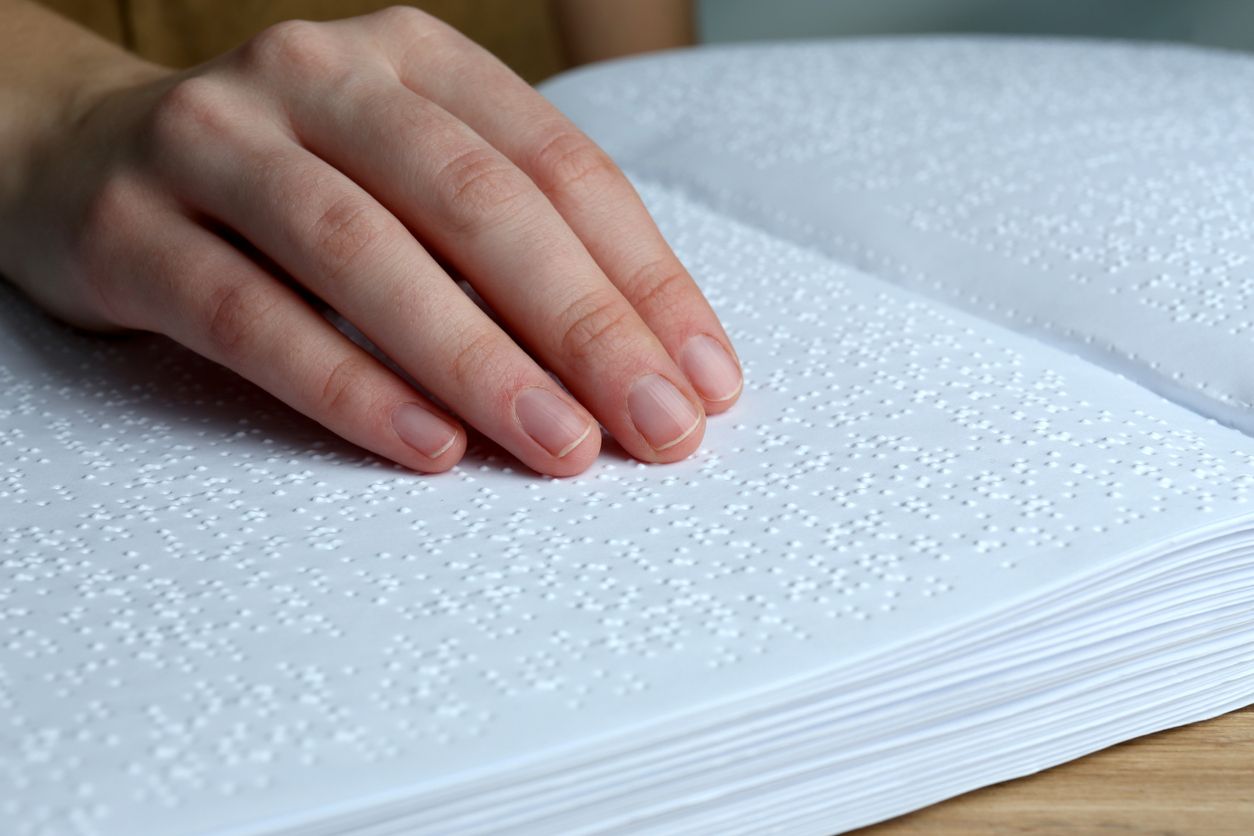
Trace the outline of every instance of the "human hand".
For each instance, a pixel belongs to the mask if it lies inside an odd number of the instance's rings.
[[[540,473],[564,476],[582,472],[599,453],[601,422],[629,454],[646,461],[676,461],[699,447],[706,414],[725,410],[740,396],[741,375],[726,335],[708,303],[664,240],[633,189],[609,159],[538,93],[481,48],[438,20],[412,9],[399,8],[333,23],[286,22],[267,30],[239,49],[185,73],[135,72],[136,80],[81,99],[54,137],[45,137],[0,211],[6,230],[0,267],[51,312],[85,327],[157,331],[230,368],[354,443],[421,472],[445,471],[463,456],[467,436],[455,419],[330,325],[301,295],[316,295],[364,332],[393,362],[461,418]],[[494,311],[500,326],[458,287],[436,256],[464,278]]]

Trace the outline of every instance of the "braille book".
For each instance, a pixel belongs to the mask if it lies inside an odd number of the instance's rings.
[[[754,833],[831,834],[1067,760],[1132,737],[1254,703],[1254,421],[1254,58],[1174,46],[942,37],[702,48],[599,65],[557,78],[542,89],[619,161],[728,328],[745,366],[746,392],[731,412],[711,418],[702,449],[677,465],[642,465],[608,444],[592,468],[574,479],[539,478],[481,440],[450,474],[414,475],[350,446],[229,373],[157,336],[92,337],[47,320],[5,286],[0,311],[0,830],[14,834]]]

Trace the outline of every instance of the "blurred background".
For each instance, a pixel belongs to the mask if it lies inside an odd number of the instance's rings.
[[[697,3],[697,26],[700,39],[711,42],[757,39],[914,33],[946,33],[967,32],[1056,35],[1179,41],[1249,50],[1254,48],[1254,3],[1250,0],[770,0],[705,0]]]
[[[526,79],[536,82],[574,65],[613,56],[690,43],[906,33],[1014,33],[1180,41],[1246,50],[1254,50],[1254,0],[420,0],[410,3],[450,23],[494,52]],[[196,64],[238,44],[267,25],[287,18],[328,19],[359,14],[395,4],[395,0],[42,0],[50,6],[156,62],[176,67]]]

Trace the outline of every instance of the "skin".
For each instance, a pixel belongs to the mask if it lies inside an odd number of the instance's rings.
[[[143,62],[24,0],[0,0],[0,114],[0,191],[0,271],[52,314],[85,329],[156,331],[235,371],[346,439],[419,472],[443,472],[464,455],[468,423],[539,473],[568,477],[587,468],[600,451],[599,421],[630,455],[651,463],[681,460],[701,445],[706,416],[729,408],[742,391],[738,359],[714,312],[664,239],[631,186],[608,157],[534,90],[483,49],[428,14],[402,7],[326,24],[288,20],[207,64],[177,72]],[[419,392],[331,326],[314,303],[329,305],[360,329],[428,393]],[[453,279],[468,283],[491,310],[490,317]],[[712,372],[712,345],[726,354],[721,376]],[[649,396],[660,379],[674,387],[675,395]],[[425,445],[415,445],[413,426],[422,426]]]

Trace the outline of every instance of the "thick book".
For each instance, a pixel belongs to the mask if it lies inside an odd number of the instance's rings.
[[[642,465],[608,444],[592,469],[570,480],[537,477],[482,440],[450,474],[419,477],[353,448],[238,378],[159,337],[96,338],[51,322],[6,288],[0,313],[0,821],[14,834],[837,833],[1136,737],[1254,703],[1254,131],[1254,58],[1178,46],[939,37],[701,48],[619,61],[566,74],[542,89],[620,162],[726,325],[745,365],[745,394],[731,412],[711,418],[703,448],[677,465]]]

